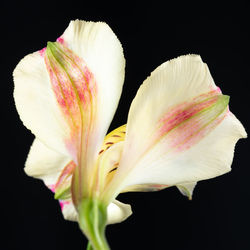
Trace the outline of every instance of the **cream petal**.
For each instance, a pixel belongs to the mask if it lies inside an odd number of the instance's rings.
[[[84,162],[80,163],[73,176],[72,187],[73,199],[75,203],[85,195],[81,192],[92,192],[94,184],[96,181],[93,176],[97,171],[97,165],[95,164],[98,157],[98,154],[105,136],[118,104],[122,89],[124,78],[125,61],[121,44],[107,24],[103,23],[95,23],[76,20],[77,21],[71,21],[69,26],[58,40],[62,45],[67,47],[80,58],[84,60],[89,70],[94,77],[96,84],[96,89],[95,93],[97,101],[92,104],[93,113],[90,117],[90,123],[87,127],[87,129],[83,129],[82,141],[87,142],[87,146],[83,144],[81,155],[83,154]],[[85,121],[83,124],[87,124]]]
[[[160,184],[138,184],[136,185],[128,186],[120,192],[123,192],[121,193],[128,192],[153,192],[162,190],[167,188],[171,186]],[[194,183],[183,183],[176,186],[181,193],[185,196],[187,196],[191,201],[192,197],[193,191],[196,185],[196,182],[192,182]]]
[[[36,138],[33,143],[30,150],[28,157],[25,164],[25,171],[27,175],[43,180],[46,185],[54,192],[57,184],[63,171],[67,165],[71,162],[70,158],[64,156],[49,148],[43,144],[40,140]],[[116,200],[108,206],[108,217],[107,224],[112,224],[120,222],[124,220],[132,214],[130,205],[122,203]],[[71,199],[59,200],[63,215],[66,220],[74,221],[78,221],[78,215],[74,206]],[[113,132],[111,136],[118,133],[117,132]],[[108,137],[106,141],[111,141]],[[120,138],[114,138],[116,140]],[[116,150],[113,152],[116,154]]]
[[[98,23],[75,20],[70,22],[69,26],[65,31],[61,37],[62,41],[76,54],[84,60],[95,77],[98,87],[98,92],[100,100],[98,108],[99,114],[103,116],[102,127],[100,129],[106,132],[112,119],[118,103],[121,93],[124,79],[125,61],[122,47],[119,41],[108,25],[106,23],[98,22]]]
[[[235,145],[239,138],[246,137],[246,134],[244,129],[240,122],[230,113],[228,113],[227,117],[211,132],[199,142],[188,149],[179,153],[168,153],[164,154],[166,143],[160,143],[154,147],[154,149],[142,158],[132,171],[127,181],[129,185],[149,183],[164,183],[168,185],[177,185],[183,183],[195,182],[201,180],[212,178],[223,174],[231,170],[231,166],[233,158]]]
[[[108,208],[107,209],[107,224],[113,224],[121,222],[127,219],[132,213],[131,206],[127,204],[122,203],[117,200],[114,200],[114,202],[109,204]],[[66,200],[68,201],[60,201],[60,203],[63,215],[66,220],[74,221],[78,221],[78,215],[73,204],[71,200]]]
[[[96,162],[100,148],[117,106],[121,94],[124,77],[125,60],[120,42],[107,24],[79,21],[72,21],[61,37],[54,43],[48,42],[47,48],[27,56],[19,63],[14,71],[15,90],[14,95],[17,109],[24,124],[46,145],[63,154],[70,156],[77,165],[73,178],[72,190],[76,201],[80,199],[83,195],[80,190],[88,192],[95,181],[96,167]]]
[[[132,213],[131,206],[128,204],[122,203],[117,200],[115,200],[110,204],[109,205],[107,209],[108,216],[107,220],[107,224],[113,224],[121,222],[127,219]]]
[[[67,138],[70,132],[66,123],[62,116],[52,90],[49,77],[43,57],[40,52],[35,52],[35,53],[28,55],[22,59],[16,67],[13,73],[14,81],[14,96],[16,107],[21,119],[26,127],[32,131],[42,142],[62,154],[69,155],[64,143],[64,138]]]
[[[150,77],[146,79],[139,89],[130,107],[126,132],[127,136],[124,154],[130,154],[130,164],[138,159],[138,156],[144,152],[152,143],[151,135],[154,135],[157,129],[157,125],[162,117],[175,107],[191,100],[197,96],[218,89],[215,85],[207,67],[202,61],[200,57],[196,55],[189,55],[187,56],[182,56],[164,63],[152,72]],[[129,152],[138,152],[135,154]]]
[[[153,192],[162,190],[167,188],[170,187],[170,186],[162,184],[138,184],[136,185],[128,186],[120,192],[123,192],[121,193],[128,192]],[[181,193],[189,198],[189,200],[192,200],[192,197],[193,191],[197,183],[198,182],[194,182],[192,183],[183,183],[176,186]]]
[[[58,40],[58,44],[64,45],[71,50],[86,63],[88,69],[85,75],[86,79],[93,75],[97,85],[98,97],[98,102],[94,108],[98,111],[95,129],[94,134],[96,131],[95,140],[91,146],[95,147],[94,152],[99,149],[115,111],[121,94],[124,77],[125,60],[120,42],[106,23],[100,23],[88,22],[76,20],[77,21],[71,21],[69,26]],[[59,106],[51,85],[51,76],[48,72],[48,68],[44,61],[48,50],[47,48],[29,55],[22,59],[13,72],[15,86],[14,95],[17,109],[22,120],[25,126],[30,129],[37,137],[47,145],[64,154],[68,154],[68,148],[65,149],[65,138],[70,138],[71,129],[65,121]]]
[[[96,104],[97,118],[95,129],[95,140],[99,144],[94,146],[99,149],[115,112],[121,93],[124,79],[125,63],[122,46],[114,33],[106,23],[98,22],[97,23],[74,20],[76,21],[71,21],[68,27],[59,39],[61,43],[66,45],[70,49],[77,55],[85,61],[87,66],[94,76],[97,84],[98,103]]]
[[[33,142],[29,153],[26,161],[24,170],[27,175],[43,180],[46,185],[53,190],[54,187],[61,173],[64,168],[71,160],[67,157],[49,148],[43,144],[40,140],[36,138]]]
[[[150,192],[159,191],[161,190],[170,187],[167,185],[158,184],[154,184],[150,183],[152,184],[138,184],[125,187],[126,188],[122,190],[122,194],[124,192]]]
[[[177,185],[178,190],[185,196],[186,196],[190,199],[188,200],[192,200],[192,197],[194,189],[197,183],[198,182],[191,182],[189,183],[184,183]]]
[[[215,85],[207,67],[198,56],[189,55],[180,57],[165,63],[156,69],[140,88],[130,108],[123,154],[116,174],[106,191],[108,197],[114,197],[128,186],[150,184],[165,184],[171,186],[212,178],[230,171],[235,145],[239,138],[246,137],[246,133],[241,123],[227,109],[228,97],[222,95],[220,90]]]
[[[59,201],[61,208],[63,216],[65,220],[73,221],[77,222],[78,220],[78,215],[76,210],[71,199],[67,200]]]
[[[161,184],[154,184],[150,183],[152,184],[140,184],[124,187],[126,188],[122,190],[121,193],[128,192],[153,192],[162,190],[172,186]],[[185,196],[187,196],[191,201],[192,197],[193,191],[197,183],[198,182],[194,182],[192,183],[183,183],[176,186],[181,193]]]

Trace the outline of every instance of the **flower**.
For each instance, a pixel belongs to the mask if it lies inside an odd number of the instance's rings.
[[[230,171],[236,142],[247,135],[242,125],[228,109],[229,97],[223,94],[215,84],[207,67],[198,55],[186,55],[166,62],[153,71],[140,87],[130,107],[127,124],[120,127],[106,135],[121,94],[124,78],[125,61],[121,44],[107,24],[72,20],[63,34],[54,42],[48,42],[47,47],[23,58],[14,71],[14,98],[19,115],[24,124],[36,137],[31,147],[25,166],[25,171],[28,175],[42,179],[55,194],[55,199],[59,200],[65,219],[78,221],[81,229],[86,235],[94,249],[109,249],[104,233],[106,225],[124,220],[132,213],[130,206],[115,200],[119,193],[133,191],[155,191],[172,186],[177,186],[182,193],[191,199],[193,190],[198,181],[214,177]]]

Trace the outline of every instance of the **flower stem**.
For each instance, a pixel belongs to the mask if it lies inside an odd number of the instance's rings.
[[[89,240],[87,247],[87,249],[85,250],[93,250],[93,248],[90,241]]]
[[[88,250],[94,249],[95,250],[108,250],[110,249],[106,240],[105,234],[105,230],[106,222],[107,218],[106,205],[105,205],[96,199],[91,199],[87,198],[82,200],[79,207],[78,206],[79,218],[79,224],[81,229],[86,235],[89,240],[89,243],[87,249]]]

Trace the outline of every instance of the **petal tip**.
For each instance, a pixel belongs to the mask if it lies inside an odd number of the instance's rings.
[[[197,54],[185,54],[187,55],[182,55],[168,61],[168,62],[175,63],[185,61],[183,60],[190,61],[195,61],[203,63],[201,56]]]
[[[130,205],[128,204],[122,203],[117,200],[116,200],[108,206],[108,224],[113,224],[121,222],[125,220],[132,214],[132,210]]]

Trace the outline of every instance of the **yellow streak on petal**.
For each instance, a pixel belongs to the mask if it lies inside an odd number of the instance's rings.
[[[103,189],[110,181],[113,177],[116,172],[116,170],[119,165],[120,158],[123,147],[123,146],[117,144],[119,143],[123,141],[124,141],[126,133],[126,125],[122,125],[108,134],[105,138],[102,145],[100,152],[99,150],[98,164],[97,162],[98,170],[98,186],[99,191],[103,190]]]
[[[125,140],[126,130],[126,125],[127,124],[123,125],[110,132],[110,133],[106,135],[100,151],[99,154],[100,156],[103,153],[110,147],[114,144]]]

